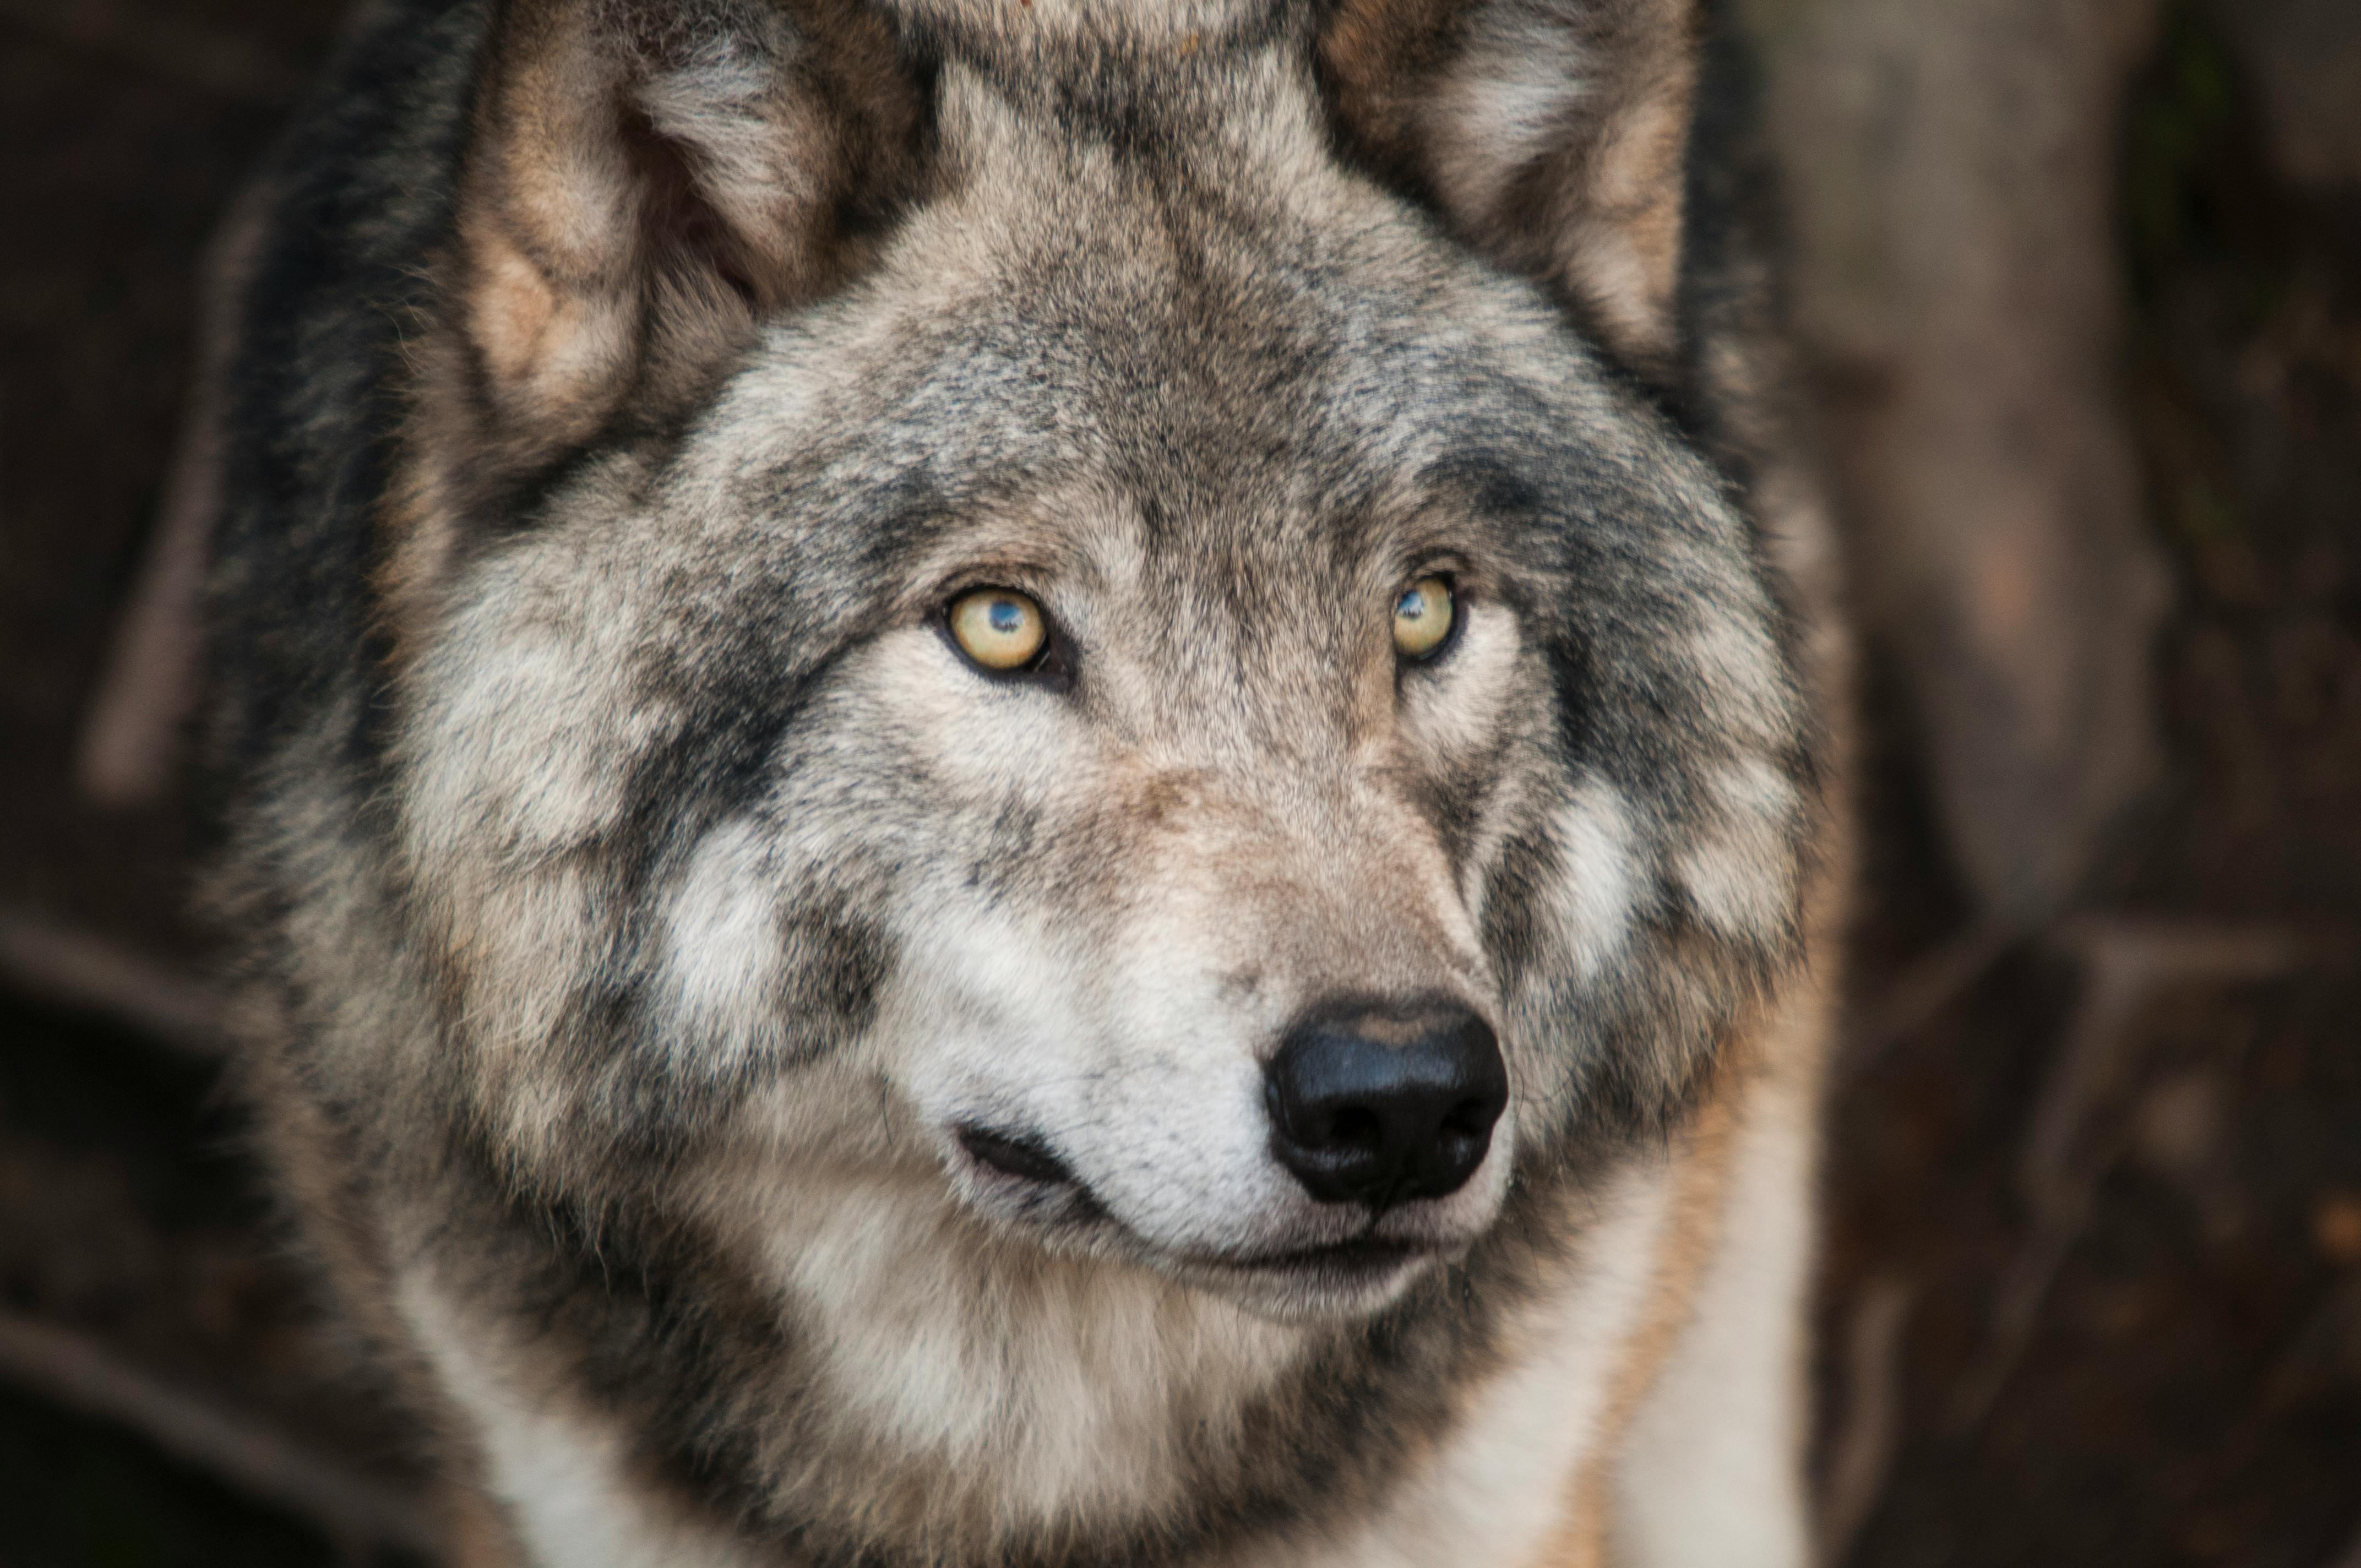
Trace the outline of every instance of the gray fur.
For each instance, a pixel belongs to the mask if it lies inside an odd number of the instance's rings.
[[[1503,1323],[1572,1267],[1595,1191],[1680,1119],[1804,956],[1819,787],[1808,681],[1751,510],[1761,416],[1681,365],[1748,353],[1694,242],[1685,284],[1609,300],[1572,247],[1493,242],[1499,225],[1354,153],[1353,99],[1322,61],[1323,18],[1283,4],[913,1],[896,14],[688,0],[520,4],[501,20],[406,1],[370,20],[274,178],[283,198],[234,379],[229,504],[214,580],[214,753],[226,828],[215,903],[244,938],[257,1037],[250,1073],[275,1157],[349,1307],[453,1430],[455,1464],[500,1460],[478,1374],[610,1440],[653,1508],[733,1561],[857,1564],[1203,1563],[1273,1541],[1318,1542],[1420,1464],[1504,1351]],[[1454,997],[1499,1025],[1513,1093],[1488,1161],[1463,1191],[1386,1214],[1313,1203],[1270,1158],[1257,1075],[1290,1016],[1335,993]],[[1064,640],[1058,678],[993,679],[961,661],[938,621],[954,591],[983,583],[1033,594]],[[1386,615],[1408,580],[1451,571],[1466,625],[1434,663],[1397,667]],[[961,1124],[1021,1135],[1065,1162],[1073,1186],[1025,1187],[961,1154]],[[1263,1260],[1370,1231],[1425,1254],[1370,1279]],[[1483,44],[1430,113],[1482,98]],[[1425,181],[1476,156],[1436,128]],[[1467,36],[1525,37],[1532,3]]]

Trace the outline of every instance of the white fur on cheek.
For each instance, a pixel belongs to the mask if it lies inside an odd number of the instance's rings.
[[[1704,698],[1714,724],[1735,740],[1757,746],[1773,745],[1793,730],[1795,721],[1791,699],[1780,685],[1781,655],[1767,629],[1750,605],[1743,612],[1713,617],[1691,639],[1688,651],[1697,667],[1697,690]]]
[[[402,745],[412,780],[403,823],[417,863],[464,876],[489,855],[522,861],[572,847],[612,828],[621,808],[625,762],[674,730],[678,717],[658,699],[619,700],[616,672],[627,668],[642,627],[632,608],[619,602],[596,569],[553,545],[484,568],[470,586],[469,598],[423,659],[412,686],[427,696],[406,723]]]
[[[1221,994],[1213,978],[1227,966],[1208,938],[1222,928],[1217,916],[1182,896],[1133,923],[1109,968],[1122,981],[1110,1021],[1112,1038],[1154,1042],[1152,1047],[1121,1053],[1122,1070],[1091,1086],[1082,1139],[1114,1204],[1137,1230],[1167,1246],[1200,1251],[1250,1250],[1282,1240],[1296,1245],[1309,1203],[1270,1155],[1257,1046],[1279,1022]]]
[[[1795,886],[1795,869],[1785,839],[1798,805],[1795,790],[1761,758],[1747,758],[1720,771],[1709,781],[1720,820],[1700,840],[1679,855],[1675,871],[1703,920],[1729,937],[1759,938],[1773,933],[1787,917]]]
[[[906,983],[880,1033],[910,1043],[905,1092],[928,1114],[942,1122],[957,1116],[1005,1117],[1013,1129],[1049,1133],[1054,1128],[1024,1126],[1025,1111],[1060,1122],[1075,1114],[1069,1096],[1086,1067],[1087,1022],[1080,1014],[1081,965],[1060,951],[1053,935],[992,909],[946,902],[898,934],[913,956]]]
[[[1213,994],[1212,958],[1187,951],[1185,932],[1164,927],[1104,959],[1061,952],[1054,935],[983,907],[943,907],[905,941],[925,943],[918,981],[901,998],[886,1032],[910,1044],[907,1066],[896,1071],[904,1093],[938,1125],[965,1119],[1044,1138],[1129,1230],[1159,1246],[1191,1252],[1245,1249],[1295,1234],[1286,1224],[1308,1206],[1269,1157],[1253,1042],[1258,1032]]]
[[[1557,814],[1554,824],[1563,866],[1556,882],[1560,894],[1556,903],[1564,937],[1575,957],[1578,979],[1595,981],[1620,955],[1628,940],[1642,873],[1637,861],[1636,832],[1630,807],[1614,786],[1595,776],[1586,779]]]
[[[675,1014],[665,1034],[677,1049],[697,1051],[700,1066],[719,1069],[745,1056],[776,1032],[781,959],[776,894],[755,825],[741,819],[711,831],[697,846],[685,877],[665,907],[666,971]]]

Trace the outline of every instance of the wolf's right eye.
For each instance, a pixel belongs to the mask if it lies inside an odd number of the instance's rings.
[[[960,595],[948,608],[950,631],[962,652],[982,668],[996,673],[1014,673],[1029,667],[1041,656],[1049,639],[1047,620],[1038,604],[1027,596],[1005,588],[983,588]]]

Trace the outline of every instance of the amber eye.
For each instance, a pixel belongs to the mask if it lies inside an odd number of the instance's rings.
[[[1026,595],[1004,588],[983,588],[962,594],[949,606],[948,621],[952,636],[968,657],[985,669],[996,672],[1015,672],[1027,667],[1040,656],[1048,640],[1047,621],[1038,604]]]
[[[1426,576],[1411,584],[1399,598],[1393,610],[1393,638],[1396,648],[1403,657],[1414,660],[1426,658],[1444,646],[1454,626],[1455,606],[1450,584],[1440,576]]]

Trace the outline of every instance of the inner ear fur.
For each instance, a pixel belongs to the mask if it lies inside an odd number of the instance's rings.
[[[626,400],[660,412],[739,350],[763,313],[820,296],[852,267],[864,219],[913,179],[924,106],[884,20],[842,0],[508,0],[497,15],[461,184],[449,320],[470,349],[482,416],[524,463],[593,435]]]
[[[1609,347],[1645,371],[1663,372],[1674,358],[1685,213],[1685,168],[1697,81],[1701,20],[1697,0],[1341,0],[1323,35],[1319,52],[1342,135],[1356,150],[1423,195],[1466,244],[1556,292]]]

